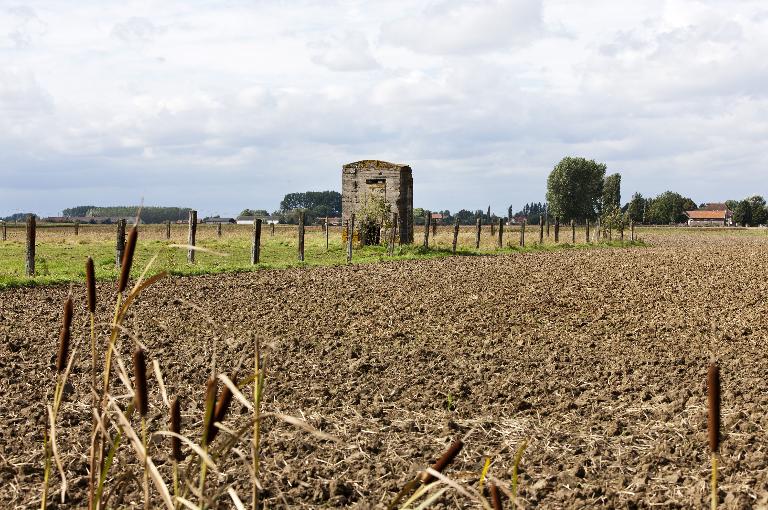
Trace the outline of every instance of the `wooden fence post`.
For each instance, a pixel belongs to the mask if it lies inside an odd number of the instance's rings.
[[[601,224],[599,216],[596,223],[595,234],[595,242],[600,242],[601,232]]]
[[[352,259],[353,243],[355,216],[353,213],[348,221],[347,232],[347,263],[351,263]]]
[[[273,237],[275,234],[275,222],[271,223],[271,236]]]
[[[303,212],[299,212],[298,219],[298,261],[303,263],[304,259],[304,241],[305,227],[304,229],[305,213]]]
[[[623,243],[624,239],[624,227],[623,223],[622,223],[619,228],[620,228],[620,239]]]
[[[396,233],[396,228],[398,221],[398,213],[392,213],[392,226],[389,230],[388,247],[387,252],[389,256],[393,256]]]
[[[117,223],[116,236],[116,253],[115,258],[116,262],[116,266],[118,270],[121,268],[123,256],[125,248],[125,240],[126,242],[125,233],[126,223],[124,219],[118,219]]]
[[[217,224],[217,237],[220,238],[222,237],[222,223],[220,222],[218,223]]]
[[[495,230],[496,232],[495,225],[491,220],[490,222],[490,233],[491,237],[495,237],[496,235]]]
[[[437,222],[432,219],[430,219],[431,224],[432,228],[432,235],[433,239],[436,237],[437,233]]]
[[[479,216],[476,221],[476,232],[475,245],[475,249],[479,249],[480,247],[481,232],[482,224],[482,220]]]
[[[520,235],[520,247],[525,247],[525,233],[527,222],[525,218],[522,222],[521,226]]]
[[[79,221],[75,221],[74,224],[74,235],[77,236],[79,235],[79,225],[80,225]]]
[[[634,242],[635,240],[635,226],[634,221],[631,221],[630,223],[631,237],[631,241]]]
[[[251,262],[252,266],[260,263],[260,243],[262,224],[262,220],[258,218],[254,219],[252,237]]]
[[[170,240],[171,236],[171,222],[172,221],[168,220],[166,222],[166,233],[165,231],[166,240]]]
[[[540,214],[539,231],[539,245],[543,245],[544,231],[544,216]]]
[[[453,255],[454,254],[456,253],[458,237],[459,233],[459,221],[458,217],[455,221],[453,236],[452,251]]]
[[[428,248],[429,246],[430,225],[431,221],[431,211],[425,211],[425,222],[424,237],[423,244],[424,248]]]
[[[197,213],[196,210],[189,210],[188,241],[188,245],[193,248],[196,244]],[[187,257],[189,263],[195,263],[195,250],[189,247]]]
[[[585,232],[585,241],[588,245],[590,242],[590,222],[587,218],[585,226],[586,229]]]
[[[570,244],[575,244],[576,242],[576,229],[575,222],[572,218],[571,222],[572,238],[572,243]]]
[[[324,226],[325,224],[325,246],[327,252],[329,249],[329,225],[328,216],[327,218],[326,216]]]
[[[36,231],[36,219],[34,215],[28,215],[26,223],[26,275],[33,278],[35,275],[35,253]]]
[[[549,218],[548,214],[546,215],[545,216],[546,229],[546,233],[548,240],[550,237],[550,225]]]
[[[6,241],[7,239],[7,223],[6,221],[2,221],[2,241]]]
[[[498,245],[499,249],[503,248],[503,219],[499,217],[498,224]]]
[[[559,217],[555,216],[554,235],[554,239],[555,243],[559,243],[559,230],[560,228]]]

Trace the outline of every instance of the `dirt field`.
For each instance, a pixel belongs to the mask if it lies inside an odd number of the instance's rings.
[[[204,383],[215,351],[218,370],[230,372],[242,356],[250,356],[249,334],[259,334],[270,344],[264,410],[294,415],[341,441],[334,444],[274,419],[264,421],[263,482],[269,507],[383,508],[414,474],[435,460],[454,438],[466,436],[466,446],[446,474],[463,483],[476,484],[486,456],[492,458],[491,475],[508,482],[514,452],[523,439],[529,442],[521,463],[520,502],[524,508],[686,508],[707,506],[710,463],[707,449],[705,377],[710,357],[719,358],[723,380],[723,438],[720,476],[721,500],[725,508],[768,508],[768,320],[768,237],[717,232],[646,236],[652,247],[545,252],[177,278],[152,287],[138,301],[127,325],[161,364],[169,393],[183,398],[183,428],[191,437],[199,434]],[[46,400],[52,395],[53,360],[62,303],[68,287],[0,291],[0,506],[7,508],[39,507]],[[60,438],[70,485],[69,503],[57,506],[59,479],[54,470],[50,508],[79,508],[85,492],[89,423],[86,319],[83,288],[76,286],[76,330],[82,346],[59,419]],[[250,492],[249,474],[235,455],[220,463],[221,476],[211,475],[212,488],[233,485],[245,502]],[[139,480],[127,477],[110,482],[110,506],[142,506]],[[151,430],[165,428],[167,412],[152,377]],[[134,453],[124,444],[113,473],[138,472]],[[149,450],[168,479],[166,440],[156,440]],[[473,507],[472,502],[450,491],[438,507]],[[115,300],[103,298],[98,313],[107,323]],[[237,404],[228,424],[236,426],[248,417]],[[129,354],[132,341],[124,336],[120,348]],[[100,285],[99,295],[112,294],[113,285]],[[221,508],[232,507],[226,495],[219,500]]]

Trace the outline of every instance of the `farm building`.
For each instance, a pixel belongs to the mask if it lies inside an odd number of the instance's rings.
[[[433,224],[437,224],[438,225],[443,223],[444,221],[444,215],[440,213],[431,213],[431,219]]]
[[[271,216],[255,217],[257,216],[238,216],[235,221],[239,225],[252,225],[255,219],[261,219],[263,224],[279,224],[279,220],[277,217]]]
[[[226,224],[235,224],[236,220],[233,218],[211,217],[203,219],[202,223],[211,224],[219,224],[217,223]]]
[[[722,210],[706,210],[686,211],[689,226],[729,226],[733,224],[732,216],[733,216],[731,211],[726,208]]]
[[[389,204],[391,212],[396,212],[398,216],[397,232],[400,244],[407,244],[413,242],[413,181],[411,168],[406,165],[396,164],[375,160],[364,160],[344,165],[342,172],[342,220],[346,223],[354,213],[359,220],[365,211],[369,211],[376,199],[382,200],[384,204]]]

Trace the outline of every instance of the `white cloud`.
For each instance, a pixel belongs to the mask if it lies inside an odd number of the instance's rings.
[[[421,12],[384,24],[382,31],[382,41],[407,47],[415,51],[433,54],[477,53],[492,50],[501,51],[509,47],[528,43],[534,38],[542,33],[542,5],[540,0],[445,0],[438,3],[431,4]]]
[[[0,171],[0,216],[21,209],[53,214],[79,202],[116,202],[144,196],[148,202],[193,205],[204,211],[235,214],[244,207],[276,208],[285,192],[339,188],[341,164],[358,159],[379,158],[412,164],[416,175],[416,203],[434,209],[493,206],[497,210],[543,197],[546,174],[564,155],[582,155],[601,160],[622,173],[625,197],[637,190],[649,195],[673,187],[698,201],[724,199],[760,192],[768,156],[768,68],[761,63],[768,50],[768,33],[762,3],[682,0],[614,1],[393,0],[385,3],[359,0],[228,2],[78,2],[77,7],[54,0],[31,0],[20,9],[0,10],[0,150],[5,161]],[[132,175],[119,190],[114,185],[115,175]]]
[[[340,34],[334,34],[309,45],[312,53],[312,61],[333,71],[364,71],[378,68],[379,64],[372,55],[370,45],[364,34],[354,31],[345,31]]]

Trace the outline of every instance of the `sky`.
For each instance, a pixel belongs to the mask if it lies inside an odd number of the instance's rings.
[[[366,158],[409,164],[414,174],[414,206],[433,210],[492,209],[499,214],[533,201],[544,201],[547,175],[564,156],[581,156],[601,162],[622,175],[622,199],[626,202],[634,191],[653,196],[671,188],[701,203],[768,193],[768,4],[762,1],[710,0],[690,1],[372,0],[121,0],[0,0],[0,216],[31,211],[47,217],[74,205],[171,205],[197,208],[200,215],[236,216],[243,208],[276,209],[285,193],[341,188],[341,165]]]

